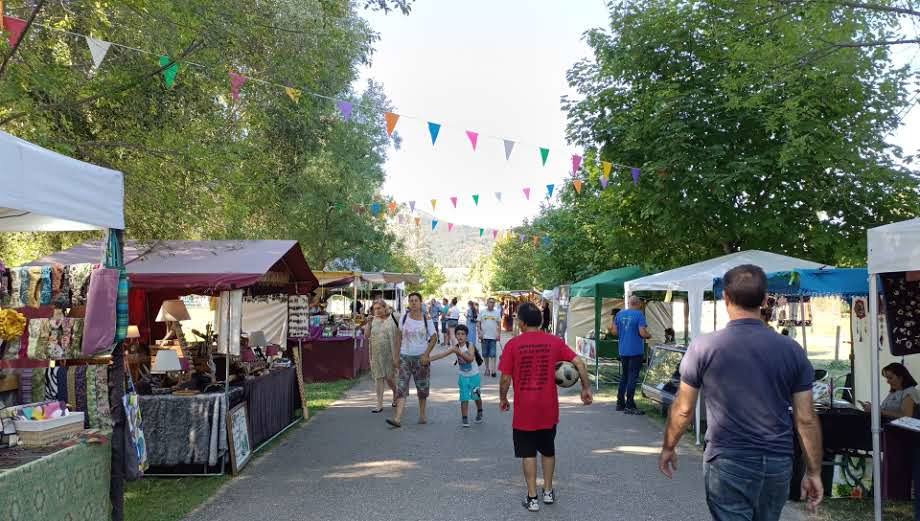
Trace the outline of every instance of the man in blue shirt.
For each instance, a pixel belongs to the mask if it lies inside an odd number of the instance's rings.
[[[632,296],[629,300],[629,309],[617,312],[610,329],[611,334],[619,337],[619,352],[621,364],[621,376],[619,384],[616,411],[623,411],[627,414],[640,415],[645,413],[637,408],[634,399],[640,372],[645,353],[644,339],[650,338],[645,317],[641,310],[642,302],[638,297]]]

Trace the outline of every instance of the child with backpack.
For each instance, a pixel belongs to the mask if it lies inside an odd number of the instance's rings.
[[[478,424],[483,422],[483,409],[480,391],[481,382],[479,370],[477,365],[482,363],[477,351],[476,346],[468,341],[468,328],[463,325],[457,325],[455,331],[457,344],[446,351],[431,356],[431,361],[455,355],[459,373],[458,382],[461,408],[462,426],[466,428],[470,427],[469,412],[469,401],[475,401],[477,408],[477,413],[474,421]]]

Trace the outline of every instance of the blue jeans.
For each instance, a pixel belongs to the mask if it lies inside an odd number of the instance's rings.
[[[789,456],[719,456],[704,464],[704,474],[707,503],[714,521],[778,521],[789,494],[790,481],[793,473],[793,458]]]
[[[617,405],[625,405],[626,408],[637,408],[634,400],[636,388],[638,384],[639,376],[642,364],[643,355],[637,355],[635,356],[624,356],[620,358],[621,364],[621,376],[618,387]]]
[[[478,347],[477,322],[473,321],[472,322],[468,320],[467,322],[468,332],[468,339],[469,343],[473,345]]]

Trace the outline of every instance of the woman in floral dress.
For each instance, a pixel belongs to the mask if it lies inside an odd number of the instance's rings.
[[[375,301],[372,306],[373,317],[366,326],[366,335],[369,339],[370,344],[371,372],[376,383],[377,399],[377,407],[371,411],[377,414],[383,410],[383,397],[386,385],[393,391],[393,400],[392,404],[395,408],[396,400],[396,393],[394,365],[395,353],[399,345],[399,331],[396,320],[394,320],[385,302],[381,301]]]

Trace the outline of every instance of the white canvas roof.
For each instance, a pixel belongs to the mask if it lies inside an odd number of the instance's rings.
[[[124,186],[122,173],[80,161],[43,148],[0,131],[0,231],[75,231],[111,228],[124,230]]]
[[[920,270],[920,218],[913,219],[874,228],[868,230],[868,271],[872,274],[894,272]]]

